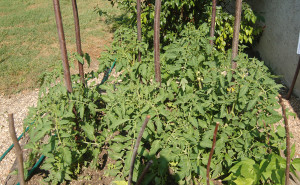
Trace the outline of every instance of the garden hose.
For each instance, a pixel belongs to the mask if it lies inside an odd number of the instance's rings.
[[[32,168],[28,173],[26,178],[25,179],[26,182],[27,178],[31,176],[33,172],[37,169],[44,159],[45,157],[43,154],[39,159],[38,161]],[[17,184],[18,185],[20,185],[19,181]]]
[[[110,74],[116,63],[116,58],[115,60],[108,72],[109,73],[104,74],[104,76],[100,84],[101,85],[106,81],[107,81],[108,78]]]
[[[14,146],[14,144],[12,144],[3,154],[0,158],[0,163],[4,158],[10,151]],[[22,133],[17,139],[18,141],[23,137],[24,133],[28,131],[29,129],[29,127],[27,127],[25,131],[25,132]]]

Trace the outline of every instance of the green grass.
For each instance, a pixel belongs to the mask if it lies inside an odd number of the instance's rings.
[[[39,77],[43,72],[50,70],[57,65],[61,65],[60,51],[52,1],[38,0],[0,0],[0,90],[0,94],[10,94],[19,92],[26,89],[37,88]],[[95,10],[97,6],[111,14],[115,14],[117,10],[111,7],[110,3],[106,0],[77,0],[81,30],[82,46],[84,52],[88,52],[94,58],[99,56],[104,44],[110,43],[111,34],[109,31],[109,26],[105,24]],[[67,46],[69,55],[76,51],[74,24],[72,9],[72,5],[70,0],[60,0],[61,9]]]

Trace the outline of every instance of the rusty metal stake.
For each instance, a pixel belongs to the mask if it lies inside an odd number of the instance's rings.
[[[210,181],[209,175],[210,169],[210,165],[213,153],[214,153],[215,146],[216,142],[216,138],[219,124],[217,121],[215,128],[213,138],[213,142],[209,157],[207,167],[206,175],[207,185],[210,185],[209,179]]]
[[[237,64],[234,60],[238,54],[239,37],[240,29],[241,16],[242,8],[242,0],[236,0],[235,16],[234,29],[232,44],[232,59],[231,57],[232,65],[232,69],[236,69],[237,65]]]
[[[290,142],[289,127],[288,120],[286,115],[285,106],[284,104],[281,96],[277,96],[279,97],[279,101],[281,105],[282,109],[283,116],[285,124],[286,136],[286,169],[285,174],[286,176],[285,181],[285,185],[289,185],[289,181],[290,177],[289,179],[290,162]]]
[[[137,0],[137,38],[140,43],[142,37],[141,34],[141,0]],[[142,52],[138,51],[138,62],[141,62],[141,53]]]
[[[213,0],[212,5],[212,11],[211,26],[210,33],[210,37],[214,37],[215,29],[215,25],[216,9],[216,0]],[[213,46],[214,42],[215,41],[211,40],[210,41],[211,46]]]
[[[78,10],[76,0],[72,0],[73,14],[75,27],[76,43],[77,48],[77,52],[82,58],[83,54],[81,46],[81,43],[80,28],[78,14]],[[83,85],[85,85],[84,77],[84,73],[83,64],[78,61],[78,66],[79,70],[80,80]]]
[[[18,171],[19,181],[21,185],[25,185],[24,169],[23,164],[23,153],[17,138],[16,135],[15,129],[14,122],[13,114],[8,114],[9,122],[9,129],[10,135],[13,141],[15,148],[15,155],[17,156],[18,164]]]
[[[135,144],[131,160],[130,169],[128,183],[128,185],[131,185],[132,181],[132,180],[134,165],[137,153],[140,142],[144,131],[150,118],[150,115],[147,115],[145,120],[141,128],[137,139]]]
[[[154,53],[155,71],[155,78],[156,82],[157,82],[161,83],[161,79],[160,62],[160,26],[160,18],[161,4],[161,0],[155,0],[155,10],[154,27]]]
[[[299,72],[300,68],[300,56],[299,59],[297,67],[293,80],[287,96],[286,99],[289,100],[293,91]]]
[[[62,20],[61,13],[60,9],[59,0],[53,0],[54,10],[55,14],[56,22],[58,33],[60,46],[62,58],[63,64],[64,74],[65,84],[67,88],[68,92],[72,92],[72,86],[71,82],[69,65],[68,61],[66,45],[64,33]]]

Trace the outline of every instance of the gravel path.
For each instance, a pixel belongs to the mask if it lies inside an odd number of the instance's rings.
[[[3,97],[5,96],[0,95],[0,137],[0,155],[2,155],[12,143],[9,134],[8,130],[7,113],[13,113],[14,115],[15,124],[17,135],[21,134],[23,130],[23,120],[27,115],[28,111],[28,107],[35,106],[37,101],[38,95],[38,89],[34,90],[35,91],[22,92],[22,94],[12,95],[8,97]],[[300,114],[300,99],[294,96],[292,96],[290,100],[283,99],[285,106],[292,112],[296,113],[297,115],[295,118],[291,116],[289,118],[289,122],[290,130],[293,134],[294,138],[291,139],[291,142],[296,144],[296,152],[295,157],[300,158],[300,118],[299,120]],[[12,150],[0,163],[0,185],[3,185],[15,158],[14,152]],[[281,93],[284,98],[286,94],[286,91],[282,91]]]
[[[7,97],[0,95],[0,137],[0,155],[2,155],[9,147],[12,143],[9,133],[8,124],[8,114],[13,112],[14,116],[15,125],[17,136],[19,136],[23,131],[23,121],[26,116],[28,112],[28,108],[36,105],[38,97],[38,91],[37,89],[33,91],[22,92],[22,94],[18,94]],[[14,149],[0,162],[0,185],[4,184],[5,180],[9,173],[9,171],[15,159]]]

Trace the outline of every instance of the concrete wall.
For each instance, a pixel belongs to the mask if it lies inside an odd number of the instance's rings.
[[[248,0],[247,2],[251,5],[253,9],[262,15],[265,19],[265,28],[262,36],[256,48],[259,52],[263,60],[267,65],[271,67],[274,72],[278,75],[282,75],[284,82],[290,88],[300,55],[296,54],[297,48],[300,29],[300,0]],[[293,92],[300,98],[300,75],[299,75]]]

